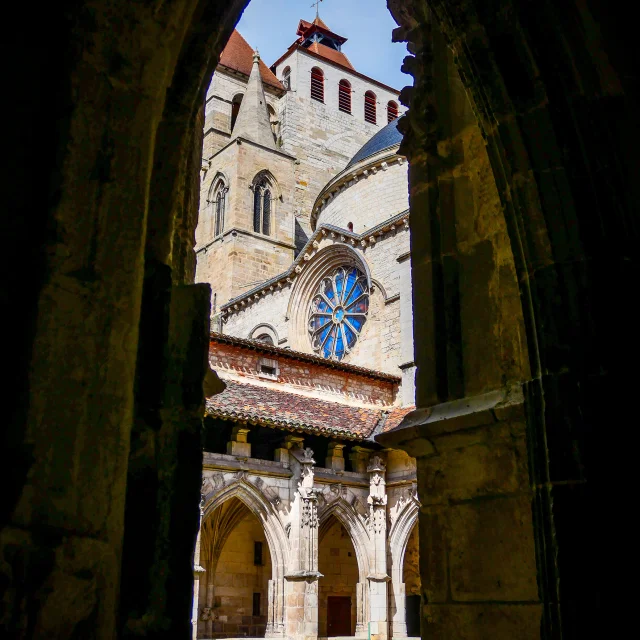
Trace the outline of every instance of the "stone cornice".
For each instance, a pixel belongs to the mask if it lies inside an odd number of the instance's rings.
[[[416,458],[438,455],[432,439],[450,435],[457,432],[475,429],[511,419],[522,417],[524,404],[522,390],[519,386],[508,389],[500,389],[476,396],[458,399],[429,407],[416,409],[407,415],[397,427],[387,432],[377,434],[373,440],[386,447],[401,449]]]
[[[223,242],[225,237],[232,235],[235,237],[238,233],[247,236],[254,237],[272,244],[280,246],[287,249],[295,250],[295,245],[278,240],[270,236],[259,234],[255,232],[237,227],[231,227],[218,236],[213,240],[205,245],[196,249],[195,251],[197,255],[208,250],[211,246],[218,242]]]
[[[398,144],[379,151],[351,167],[346,168],[331,180],[318,195],[312,207],[310,218],[311,225],[314,229],[319,215],[329,202],[341,192],[354,185],[361,179],[365,179],[379,171],[385,171],[393,164],[404,164],[406,158],[398,153]]]
[[[339,227],[323,223],[311,236],[303,249],[288,270],[224,304],[220,308],[221,315],[224,321],[227,316],[247,308],[254,302],[267,294],[292,284],[295,279],[304,269],[304,264],[310,260],[317,251],[319,247],[318,239],[326,237],[331,239],[335,242],[349,245],[355,249],[362,250],[369,246],[374,246],[386,233],[409,229],[409,210],[407,209],[361,234],[355,234]]]

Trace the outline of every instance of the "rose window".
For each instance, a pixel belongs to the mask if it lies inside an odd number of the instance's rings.
[[[355,267],[338,267],[331,275],[323,277],[312,299],[309,317],[309,332],[313,350],[328,358],[340,360],[354,348],[365,322],[369,304],[369,294],[366,277]]]

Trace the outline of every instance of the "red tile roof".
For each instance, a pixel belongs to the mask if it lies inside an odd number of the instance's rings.
[[[408,407],[398,407],[391,410],[387,416],[380,432],[385,433],[393,430],[397,428],[407,414],[415,410],[416,406],[410,406]]]
[[[211,397],[206,401],[206,411],[208,415],[224,419],[295,431],[301,431],[354,440],[363,440],[371,436],[386,414],[383,410],[367,409],[309,397],[268,387],[225,380],[226,390],[219,394]]]
[[[345,54],[320,43],[314,42],[305,50],[315,53],[324,58],[339,65],[355,71],[353,66]]]
[[[253,63],[253,49],[241,35],[237,30],[234,30],[226,46],[222,52],[220,58],[219,64],[248,76],[250,75]],[[284,91],[284,87],[269,68],[260,59],[259,66],[263,83]]]

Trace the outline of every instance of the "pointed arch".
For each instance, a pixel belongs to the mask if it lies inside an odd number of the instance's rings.
[[[407,547],[412,531],[417,524],[419,509],[419,502],[411,497],[397,516],[390,528],[388,536],[387,559],[387,564],[390,569],[391,582],[388,597],[388,606],[392,635],[399,638],[407,637],[406,608],[406,597],[403,576],[404,561]]]
[[[225,502],[234,497],[244,504],[249,510],[262,524],[269,549],[272,568],[272,577],[269,583],[267,637],[281,637],[284,633],[285,613],[284,590],[284,578],[290,553],[288,537],[273,502],[268,499],[263,492],[251,483],[242,471],[237,479],[210,492],[205,498],[202,521],[205,522],[215,510]]]
[[[371,546],[369,533],[367,529],[355,509],[343,498],[339,498],[325,507],[321,514],[319,514],[319,527],[321,528],[332,515],[344,526],[348,533],[356,553],[358,563],[359,579],[360,583],[366,583],[367,576],[370,575],[371,560],[370,553]]]
[[[261,170],[254,178],[250,187],[253,192],[253,232],[265,235],[272,235],[273,223],[275,216],[275,201],[280,198],[280,194],[277,183],[273,175],[267,170]]]
[[[208,195],[207,200],[209,211],[209,217],[211,221],[211,227],[212,237],[217,237],[223,233],[224,229],[225,214],[227,207],[229,184],[228,180],[222,172],[217,172],[211,184]]]
[[[419,503],[414,499],[410,499],[395,519],[388,533],[388,563],[391,568],[391,577],[393,582],[398,584],[402,582],[402,572],[407,545],[412,531],[417,522],[419,510]]]
[[[238,498],[258,519],[262,523],[272,559],[273,573],[273,580],[285,575],[286,561],[289,556],[289,547],[287,535],[275,508],[265,495],[246,479],[242,478],[237,480],[206,496],[203,517],[203,523],[214,510],[232,497]]]

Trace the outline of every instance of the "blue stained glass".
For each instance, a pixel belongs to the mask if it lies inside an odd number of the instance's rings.
[[[337,274],[335,279],[337,295],[338,295],[338,300],[342,298],[343,285],[344,281],[344,272],[340,269]]]
[[[348,325],[345,324],[344,327],[345,336],[347,341],[348,346],[351,347],[355,342],[356,336],[353,332]]]
[[[360,332],[366,320],[366,313],[368,309],[368,297],[365,276],[357,269],[352,267],[346,268],[339,267],[321,281],[310,307],[309,330],[313,349],[320,352],[324,357],[340,360],[355,346]]]
[[[320,336],[320,343],[321,345],[324,341],[327,335],[331,329],[331,325],[329,324],[328,324],[321,333]]]
[[[362,284],[361,283],[357,283],[357,284],[353,289],[349,295],[349,296],[345,304],[348,305],[350,304],[358,298],[363,292]]]
[[[348,313],[365,313],[367,309],[367,305],[365,300],[363,299],[353,305],[348,309]]]
[[[333,287],[331,282],[327,281],[325,284],[324,288],[324,292],[328,299],[331,300],[333,299],[334,295]]]
[[[329,337],[325,345],[324,352],[325,350],[325,356],[328,357],[332,354],[333,346],[334,340],[335,342],[334,330],[332,329]]]

